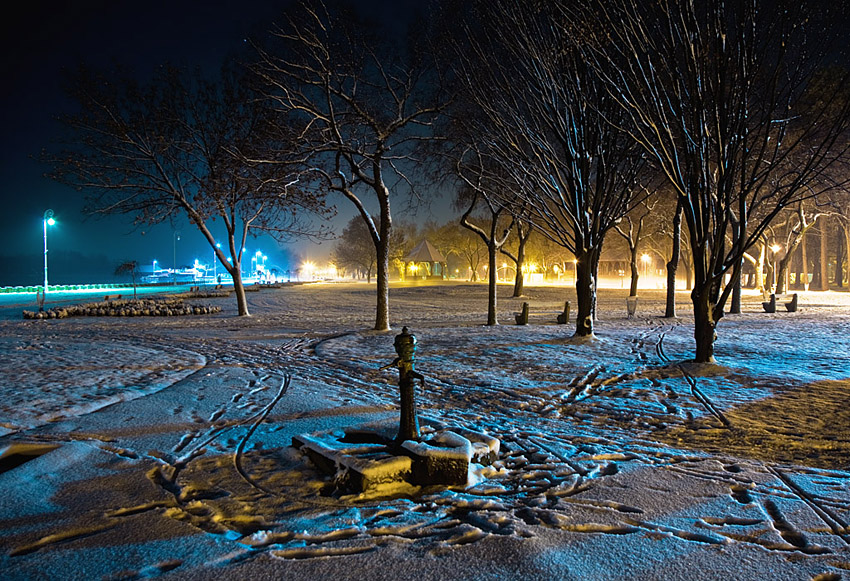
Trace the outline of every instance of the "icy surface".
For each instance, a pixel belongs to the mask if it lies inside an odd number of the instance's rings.
[[[603,289],[594,341],[571,341],[573,327],[554,324],[565,300],[575,300],[573,291],[563,287],[530,287],[525,298],[508,298],[510,287],[500,287],[499,327],[486,327],[485,285],[394,286],[391,291],[392,333],[371,332],[375,287],[354,284],[302,286],[249,293],[252,318],[234,318],[232,300],[220,299],[224,314],[190,319],[0,320],[0,448],[20,441],[61,446],[0,475],[0,570],[5,578],[137,579],[161,575],[176,579],[498,579],[838,579],[850,577],[850,293],[802,293],[798,313],[762,313],[760,296],[746,295],[743,315],[727,315],[718,325],[717,365],[695,365],[687,293],[679,295],[680,319],[663,319],[663,291],[642,292],[636,316],[627,320],[623,290]],[[472,466],[466,487],[395,488],[367,497],[346,496],[289,445],[293,435],[393,420],[398,414],[395,370],[380,370],[394,358],[393,337],[404,324],[418,337],[417,370],[426,375],[426,391],[415,394],[424,423],[442,428],[467,427],[500,439],[499,460],[490,466]],[[531,304],[529,326],[509,324],[524,300]],[[289,390],[281,396],[285,375],[293,376]]]

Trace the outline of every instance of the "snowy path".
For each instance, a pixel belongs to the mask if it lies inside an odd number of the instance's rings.
[[[241,321],[228,316],[117,325],[113,321],[9,322],[0,324],[0,346],[5,354],[30,351],[53,341],[44,365],[5,367],[10,395],[22,399],[4,410],[15,429],[34,426],[5,440],[65,444],[56,450],[0,476],[0,524],[4,531],[0,568],[11,578],[33,578],[70,569],[74,578],[137,578],[166,574],[171,578],[318,578],[326,574],[341,579],[458,579],[526,577],[532,579],[839,579],[850,571],[850,441],[846,401],[850,379],[850,310],[806,297],[800,313],[779,317],[750,310],[720,322],[719,366],[681,364],[690,355],[692,329],[686,319],[669,321],[648,316],[626,321],[619,293],[603,292],[597,340],[574,344],[567,328],[549,323],[563,302],[564,289],[531,288],[532,326],[481,327],[485,287],[471,285],[393,288],[393,311],[419,338],[417,369],[427,376],[426,390],[417,394],[423,425],[473,427],[501,438],[503,454],[494,466],[478,469],[468,487],[417,490],[409,499],[346,498],[287,445],[295,434],[362,423],[396,421],[394,373],[378,369],[393,359],[392,335],[367,331],[372,295],[365,286],[348,287],[305,287],[252,294],[253,318]],[[65,370],[64,399],[57,399],[45,426],[20,411],[42,396],[11,385],[39,387]],[[76,417],[81,402],[135,390],[149,395]],[[503,321],[526,298],[502,300]],[[272,408],[288,374],[293,384]],[[660,311],[660,294],[641,308]]]

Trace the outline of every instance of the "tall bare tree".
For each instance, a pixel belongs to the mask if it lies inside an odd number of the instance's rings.
[[[299,138],[301,149],[314,179],[320,186],[340,194],[352,203],[367,226],[376,251],[377,300],[375,330],[389,330],[389,248],[392,225],[392,201],[410,193],[414,185],[409,174],[417,167],[416,145],[433,135],[431,129],[442,103],[439,88],[427,59],[417,47],[425,42],[391,43],[398,36],[396,31],[381,30],[375,23],[364,23],[354,10],[338,4],[326,6],[321,0],[305,0],[295,5],[273,32],[269,46],[259,48],[259,61],[254,68],[266,87],[267,95],[286,118],[303,126]]]
[[[741,270],[743,253],[763,235],[765,229],[782,209],[808,195],[808,185],[841,152],[830,150],[848,120],[848,107],[829,115],[830,126],[824,126],[830,94],[823,94],[824,101],[801,98],[829,56],[822,41],[829,37],[829,21],[842,6],[795,0],[758,1],[688,0],[618,1],[592,0],[563,4],[568,17],[590,23],[584,30],[595,33],[595,41],[583,43],[588,60],[595,60],[608,79],[609,95],[618,102],[630,122],[622,127],[652,157],[677,193],[688,229],[696,276],[692,293],[695,323],[696,362],[714,361],[715,330],[734,285],[723,283],[727,275],[736,281]],[[844,73],[831,92],[836,95],[847,82]],[[784,161],[805,148],[794,167]]]
[[[646,199],[622,219],[621,223],[615,225],[615,230],[624,240],[628,246],[630,269],[630,286],[629,297],[637,296],[637,292],[639,277],[638,252],[642,239],[648,237],[649,233],[645,229],[645,223],[653,212],[658,202],[657,199]]]
[[[277,153],[276,164],[247,162],[259,145],[257,136],[264,133],[272,119],[248,90],[243,78],[230,67],[225,67],[220,78],[211,79],[173,67],[161,66],[148,84],[140,84],[131,75],[115,73],[109,75],[81,69],[69,82],[68,91],[80,107],[78,112],[61,118],[67,129],[64,150],[44,153],[43,159],[54,167],[50,176],[83,192],[88,198],[86,210],[96,215],[129,214],[137,225],[153,224],[183,216],[203,234],[219,261],[233,280],[239,315],[249,315],[241,274],[242,254],[248,235],[262,230],[282,239],[311,232],[301,219],[303,211],[323,211],[322,198],[297,187],[298,176],[287,163],[291,135],[283,127],[276,127],[274,149]],[[214,223],[224,226],[230,260],[217,242]]]
[[[513,222],[505,222],[511,218],[504,206],[494,200],[492,196],[487,195],[487,190],[480,186],[461,190],[456,201],[456,207],[468,206],[460,219],[461,226],[476,234],[482,241],[487,249],[488,263],[488,304],[487,325],[498,325],[497,312],[497,278],[498,270],[496,256],[505,243],[513,226]],[[478,223],[474,222],[471,216],[475,210],[480,210]],[[479,207],[484,208],[483,212]]]
[[[549,3],[517,4],[507,0],[479,3],[478,19],[467,24],[465,37],[458,48],[458,77],[464,81],[466,92],[480,112],[477,131],[487,145],[486,156],[519,187],[499,189],[511,203],[521,199],[528,213],[528,218],[538,232],[569,250],[577,260],[576,286],[578,305],[576,336],[592,336],[595,317],[598,262],[605,236],[639,199],[637,179],[644,161],[630,140],[609,119],[621,115],[618,105],[607,92],[596,70],[588,65],[562,15]]]

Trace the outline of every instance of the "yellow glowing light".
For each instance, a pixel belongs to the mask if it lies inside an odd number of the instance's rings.
[[[777,244],[773,244],[775,245],[771,245],[770,248],[771,249],[773,253],[775,253],[779,252],[782,248],[782,246]]]
[[[646,254],[641,255],[641,259],[644,263],[648,263],[651,262],[651,258],[650,255]]]

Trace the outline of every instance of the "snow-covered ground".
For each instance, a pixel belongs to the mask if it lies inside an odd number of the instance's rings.
[[[572,326],[555,325],[555,316],[575,293],[567,287],[531,287],[521,299],[508,298],[510,286],[500,287],[500,327],[485,327],[486,287],[478,284],[394,285],[391,292],[392,333],[373,333],[374,286],[329,283],[249,292],[251,318],[236,318],[233,298],[204,300],[224,307],[220,315],[147,319],[86,318],[42,321],[0,320],[0,448],[37,444],[50,451],[0,475],[0,576],[5,579],[140,579],[159,575],[175,579],[631,579],[850,579],[850,293],[804,293],[797,313],[762,313],[760,296],[745,296],[744,314],[724,317],[719,326],[717,365],[695,366],[688,294],[679,294],[679,319],[663,319],[663,291],[642,291],[636,319],[626,319],[624,290],[602,289],[595,340],[572,342]],[[393,338],[404,324],[418,337],[417,370],[426,376],[425,392],[417,394],[423,429],[463,425],[501,439],[501,458],[491,467],[473,467],[467,487],[411,489],[401,498],[346,496],[289,445],[293,435],[397,421],[395,371],[379,369],[394,359]],[[511,325],[523,301],[531,303],[530,326]],[[293,377],[289,391],[278,397],[286,375]]]

